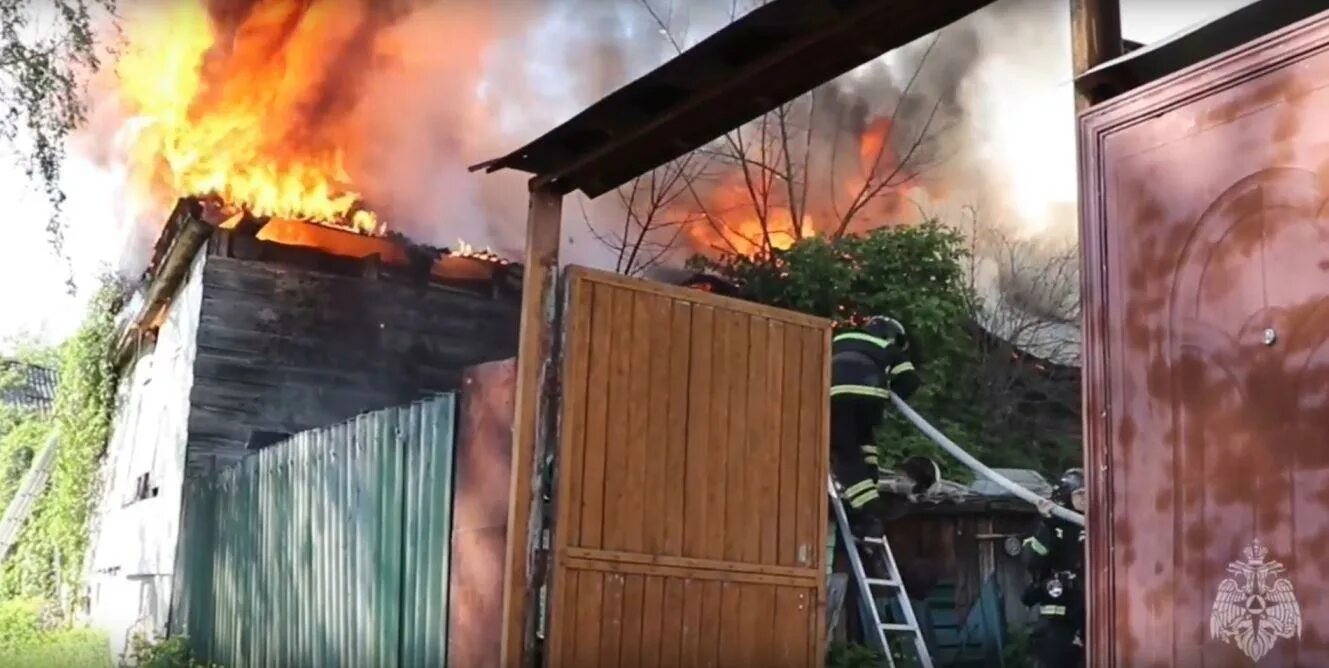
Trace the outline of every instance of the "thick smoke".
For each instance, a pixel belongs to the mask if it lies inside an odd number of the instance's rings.
[[[345,150],[350,183],[396,232],[439,246],[464,240],[518,257],[523,243],[526,174],[470,175],[467,165],[510,151],[730,21],[731,3],[601,2],[594,0],[392,0],[348,0],[293,4],[250,0],[181,0],[207,3],[218,38],[200,69],[199,105],[253,95],[241,73],[252,67],[284,68],[277,88],[264,132],[266,140]],[[884,198],[856,219],[853,230],[915,218],[919,210],[959,223],[965,207],[975,207],[985,223],[1018,233],[1074,234],[1074,169],[1066,8],[1037,0],[1004,0],[958,23],[849,73],[796,104],[812,104],[808,209],[824,219],[846,203],[839,180],[862,169],[862,137],[884,130],[893,161],[909,157],[900,174],[915,176],[897,198]],[[136,126],[149,120],[129,117],[111,79],[95,83],[94,118],[82,148],[107,166],[123,165]],[[585,207],[574,197],[565,206],[565,258],[578,263],[612,264],[611,252],[593,237],[582,220],[583,206],[592,222],[618,214],[616,199],[609,195]],[[125,268],[136,270],[163,222],[169,197],[135,201],[122,214],[139,222],[131,231]],[[126,33],[169,2],[125,6]]]

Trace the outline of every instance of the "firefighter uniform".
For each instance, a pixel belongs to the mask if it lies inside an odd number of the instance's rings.
[[[882,420],[892,392],[907,400],[919,386],[920,379],[907,352],[907,338],[903,327],[893,319],[874,316],[861,328],[839,332],[832,339],[830,407],[832,469],[843,490],[843,495],[851,520],[864,535],[880,535],[879,520],[883,512],[878,486],[879,474],[887,468],[879,461],[873,435]]]
[[[1083,527],[1051,515],[1041,521],[1035,533],[1023,542],[1022,557],[1032,576],[1032,581],[1021,599],[1025,605],[1036,606],[1040,619],[1035,632],[1035,650],[1040,668],[1062,668],[1083,666],[1085,657],[1084,638],[1085,608],[1084,557],[1084,532]],[[1064,475],[1053,495],[1053,501],[1065,507],[1072,507],[1071,496],[1077,490],[1083,490],[1083,473],[1075,468]]]

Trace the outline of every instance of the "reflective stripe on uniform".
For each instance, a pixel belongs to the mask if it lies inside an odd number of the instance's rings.
[[[860,509],[870,502],[879,498],[879,494],[873,482],[873,488],[869,491],[861,494],[849,500],[849,505],[856,510]]]
[[[878,460],[878,453],[875,445],[863,445],[861,449],[864,461],[870,465],[876,466]]]
[[[1039,607],[1039,612],[1043,615],[1062,616],[1066,615],[1067,611],[1066,606],[1054,605],[1044,605]]]
[[[871,479],[866,479],[846,488],[842,494],[852,508],[858,509],[874,499],[878,498],[878,494],[876,486],[876,481]]]
[[[877,398],[890,399],[890,392],[879,387],[860,385],[837,385],[830,388],[830,396],[850,395],[869,396]]]
[[[1025,539],[1024,544],[1038,554],[1044,556],[1046,556],[1049,552],[1048,548],[1045,546],[1035,537],[1032,537]]]
[[[862,341],[878,346],[882,348],[886,348],[892,345],[891,341],[860,332],[847,332],[833,337],[833,343],[836,341],[853,340]]]
[[[900,375],[908,372],[915,371],[915,367],[912,362],[907,361],[896,365],[891,369],[890,374],[892,376]]]

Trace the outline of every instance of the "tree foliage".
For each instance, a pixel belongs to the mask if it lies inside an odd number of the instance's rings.
[[[992,422],[995,406],[1009,406],[1011,386],[981,382],[980,372],[992,365],[1012,365],[1010,357],[998,359],[975,334],[974,322],[983,306],[966,272],[969,252],[965,236],[933,220],[916,226],[892,226],[834,239],[808,238],[787,249],[760,256],[725,255],[717,260],[693,258],[693,268],[714,272],[737,284],[743,296],[750,300],[833,319],[840,325],[871,314],[888,314],[904,322],[917,343],[916,358],[925,384],[910,401],[929,421],[989,465],[1036,468],[1049,474],[1079,459],[1079,442],[1040,443],[1025,430]],[[914,453],[936,457],[950,477],[967,481],[969,472],[942,454],[915,428],[892,411],[879,436],[879,444],[891,462]]]
[[[113,15],[116,0],[47,0],[43,2],[24,0],[0,0],[0,102],[5,108],[0,120],[0,137],[13,148],[30,179],[41,186],[54,210],[48,229],[57,250],[61,248],[60,214],[65,198],[61,183],[61,170],[65,157],[65,144],[69,135],[87,120],[88,106],[84,95],[87,78],[102,67],[94,22],[98,14]]]

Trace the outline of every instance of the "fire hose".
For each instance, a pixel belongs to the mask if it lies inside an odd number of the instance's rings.
[[[1046,500],[1036,494],[993,470],[969,454],[934,427],[906,403],[892,393],[891,399],[902,414],[931,440],[940,447],[976,473],[990,480],[1024,501],[1038,506]],[[1085,523],[1085,516],[1055,504],[1050,507],[1052,513],[1065,520],[1083,527]]]

